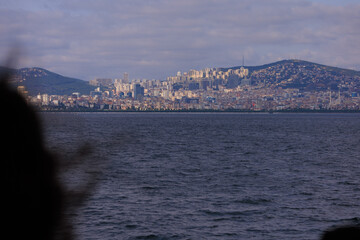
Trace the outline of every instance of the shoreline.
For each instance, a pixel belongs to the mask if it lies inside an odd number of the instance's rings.
[[[109,109],[102,110],[98,109],[94,110],[70,109],[62,109],[56,110],[58,109],[46,110],[37,109],[34,111],[43,113],[44,112],[57,113],[55,112],[64,113],[68,113],[66,112],[73,113],[240,113],[255,114],[260,113],[264,114],[299,113],[360,113],[360,110],[312,110],[308,109],[288,110],[266,111],[265,110],[261,111],[249,110],[195,110],[107,110]]]

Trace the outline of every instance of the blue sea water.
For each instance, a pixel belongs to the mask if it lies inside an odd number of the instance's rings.
[[[64,177],[70,187],[80,187],[92,173],[96,172],[97,185],[85,204],[72,214],[77,239],[260,239],[319,239],[322,232],[330,227],[360,222],[360,114],[251,114],[229,113],[42,113],[42,118],[45,124],[45,134],[49,148],[68,159],[76,158],[76,150],[85,143],[91,145],[92,153],[86,157],[89,162],[77,165]]]

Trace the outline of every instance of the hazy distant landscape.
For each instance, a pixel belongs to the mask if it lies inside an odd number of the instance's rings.
[[[352,91],[356,92],[360,92],[360,72],[355,70],[345,69],[299,60],[285,60],[259,66],[243,66],[249,70],[249,77],[254,85],[264,82],[268,83],[267,87],[273,87],[296,88],[303,90],[317,90],[322,91],[330,89],[337,90],[344,84],[351,85]],[[13,70],[15,76],[12,82],[18,86],[23,84],[31,94],[29,95],[35,95],[39,93],[46,93],[50,95],[70,95],[74,92],[79,92],[83,94],[87,94],[95,88],[89,85],[88,81],[63,76],[57,73],[54,73],[42,68],[22,68]],[[221,67],[215,68],[221,71],[235,70],[241,68],[241,66],[236,67],[222,68]],[[239,85],[240,82],[229,88]],[[164,78],[159,80],[165,81]]]
[[[259,240],[292,239],[329,240],[324,236],[343,226],[351,226],[340,231],[341,235],[357,233],[360,239],[359,135],[360,129],[360,0],[116,0],[35,0],[0,1],[0,73],[11,73],[10,85],[17,94],[10,93],[6,84],[0,84],[5,124],[3,152],[15,155],[5,160],[4,181],[5,227],[10,239],[24,233],[28,239],[39,238],[39,234],[46,234],[46,239],[94,240],[133,239],[172,240],[195,239],[218,240]],[[39,133],[33,113],[41,119]],[[36,222],[32,212],[43,221]]]
[[[290,110],[360,110],[360,72],[352,70],[333,67],[300,60],[284,60],[260,66],[242,66],[227,68],[207,68],[200,70],[190,70],[186,72],[180,72],[165,79],[130,79],[127,73],[115,79],[103,78],[98,78],[87,81],[63,76],[41,68],[25,68],[13,70],[14,76],[11,82],[24,92],[29,100],[43,110],[68,110],[72,111],[115,110],[157,111],[161,110],[222,110],[267,111]]]

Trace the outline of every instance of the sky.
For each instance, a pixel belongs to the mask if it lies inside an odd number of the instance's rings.
[[[198,70],[209,67],[229,67],[242,65],[243,55],[246,67],[265,64],[285,59],[300,59],[338,67],[360,70],[360,0],[354,0],[85,0],[0,0],[0,61],[5,62],[11,50],[17,49],[19,55],[16,67],[41,67],[62,75],[87,80],[98,78],[122,78],[124,72],[129,72],[129,79],[165,79],[169,76],[175,76],[178,71],[184,72],[193,69]]]

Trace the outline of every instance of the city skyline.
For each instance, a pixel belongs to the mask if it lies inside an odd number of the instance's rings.
[[[97,78],[117,78],[125,72],[129,73],[131,78],[164,79],[175,74],[179,71],[184,72],[190,69],[203,69],[209,67],[229,67],[242,65],[242,60],[245,56],[245,65],[259,65],[285,59],[301,59],[338,67],[360,70],[360,50],[356,43],[360,35],[358,14],[360,5],[357,1],[290,0],[222,1],[168,1],[164,0],[150,1],[87,1],[86,5],[80,1],[39,1],[33,2],[18,0],[14,1],[1,1],[0,46],[3,63],[7,54],[14,45],[21,47],[18,67],[40,67],[88,81]]]
[[[85,92],[85,85],[75,89],[73,84],[68,85],[70,92],[64,94],[64,85],[59,85],[60,94],[55,92],[50,82],[59,82],[58,75],[42,69],[23,69],[15,76],[14,81],[20,83],[17,90],[29,101],[43,110],[48,111],[140,111],[214,111],[289,111],[308,110],[325,111],[334,110],[359,111],[360,107],[359,89],[360,72],[336,68],[299,60],[287,60],[258,67],[243,67],[223,69],[219,68],[208,68],[201,70],[191,70],[168,77],[166,81],[141,79],[128,82],[129,74],[124,74],[124,78],[118,79],[101,78],[92,80],[88,83],[93,87],[89,92]],[[38,88],[36,95],[28,93],[26,84],[33,93],[31,86],[35,87],[42,83],[50,83],[50,88]]]

